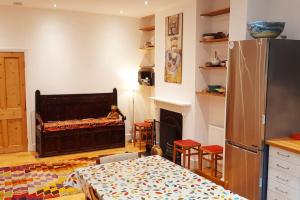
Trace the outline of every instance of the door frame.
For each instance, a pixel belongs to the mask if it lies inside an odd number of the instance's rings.
[[[28,92],[29,88],[26,86],[28,85],[27,78],[28,75],[27,70],[29,68],[25,67],[27,66],[27,61],[28,49],[22,48],[1,48],[0,46],[0,53],[23,53],[24,55],[24,70],[25,88],[25,98],[26,116],[26,132],[27,142],[26,140],[27,146],[27,152],[34,151],[35,151],[35,145],[34,143],[32,131],[30,127],[34,127],[30,124],[31,118],[30,113],[28,109],[29,107],[30,109],[29,101],[29,97]]]

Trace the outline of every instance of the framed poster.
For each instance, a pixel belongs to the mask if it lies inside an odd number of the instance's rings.
[[[166,17],[166,27],[165,42],[166,40],[165,49],[165,82],[172,83],[181,84],[182,82],[182,47],[183,33],[182,35],[183,29],[183,13],[179,13],[181,14],[178,14]]]

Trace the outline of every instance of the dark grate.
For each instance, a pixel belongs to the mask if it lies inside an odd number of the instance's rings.
[[[172,144],[168,143],[166,145],[166,150],[164,154],[164,157],[169,160],[173,162],[173,154],[174,146]],[[176,164],[180,165],[181,163],[181,156],[179,152],[177,152],[176,155]]]

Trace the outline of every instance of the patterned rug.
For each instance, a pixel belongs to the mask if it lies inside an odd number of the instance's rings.
[[[66,160],[55,162],[44,162],[32,164],[10,167],[6,167],[0,168],[0,200],[38,200],[47,199],[70,195],[76,194],[80,192],[78,189],[68,186],[64,186],[64,182],[67,178],[70,173],[71,173],[77,168],[88,166],[96,164],[96,157],[92,158],[80,158],[76,159]]]

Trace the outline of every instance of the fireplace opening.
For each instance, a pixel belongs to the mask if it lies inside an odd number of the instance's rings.
[[[167,159],[173,161],[173,142],[176,140],[182,140],[182,124],[183,118],[182,114],[163,109],[160,109],[160,125],[159,129],[160,141],[160,148],[161,146],[163,152],[163,156]],[[176,154],[176,163],[180,164],[181,162],[181,158],[180,154]]]

